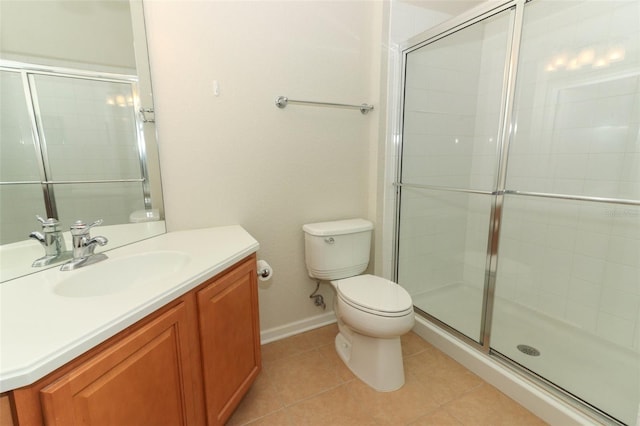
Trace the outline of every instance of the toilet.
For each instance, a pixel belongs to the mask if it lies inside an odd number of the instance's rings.
[[[349,219],[303,225],[305,240],[305,262],[310,277],[318,280],[329,281],[335,290],[334,308],[338,321],[339,332],[335,339],[335,347],[340,358],[357,377],[377,391],[385,392],[397,390],[404,385],[404,373],[400,337],[414,326],[414,315],[411,297],[406,290],[394,282],[372,275],[360,275],[368,267],[373,223],[363,219]]]

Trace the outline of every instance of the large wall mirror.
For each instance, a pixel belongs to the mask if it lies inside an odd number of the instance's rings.
[[[101,250],[107,250],[165,232],[164,216],[142,0],[3,0],[0,4],[0,282],[39,271],[62,261],[57,259],[42,266],[32,266],[33,262],[45,254],[44,247],[31,233],[43,227],[35,217],[55,218],[65,233],[67,251],[71,248],[68,227],[78,219],[89,223],[102,219],[102,224],[92,230],[92,235],[106,236],[110,242]]]

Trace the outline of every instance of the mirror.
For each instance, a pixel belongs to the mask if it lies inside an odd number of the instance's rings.
[[[92,229],[91,236],[100,235],[109,238],[109,243],[95,252],[108,250],[165,232],[164,215],[142,0],[3,0],[0,26],[0,283],[62,263],[59,258],[34,268],[33,262],[45,255],[45,249],[36,238],[29,238],[33,231],[42,232],[42,224],[36,220],[36,215],[56,218],[65,238],[67,251],[71,248],[70,225],[79,219],[89,223],[102,218],[104,223]]]

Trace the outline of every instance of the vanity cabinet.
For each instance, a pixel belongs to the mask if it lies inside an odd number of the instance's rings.
[[[11,410],[11,403],[9,394],[4,393],[0,395],[0,426],[14,426],[13,418]]]
[[[58,380],[42,389],[40,394],[45,424],[53,426],[76,425],[124,425],[128,424],[145,425],[192,425],[200,424],[197,407],[193,407],[194,392],[197,388],[196,367],[192,359],[193,344],[190,340],[188,311],[190,299],[186,298],[149,323],[141,327],[130,335],[115,343]]]
[[[242,264],[197,292],[198,309],[199,315],[201,351],[203,360],[203,374],[208,425],[222,425],[231,415],[261,370],[261,360],[259,322],[257,305],[258,301],[256,264],[255,261]]]
[[[32,385],[11,391],[11,399],[15,425],[187,425],[223,425],[233,412],[261,370],[256,269],[256,258],[253,254],[95,348]]]

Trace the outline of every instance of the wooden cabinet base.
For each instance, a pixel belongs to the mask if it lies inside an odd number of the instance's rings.
[[[0,394],[0,426],[14,426],[13,416],[11,410],[11,406],[10,397],[8,393],[6,394]]]
[[[202,424],[200,413],[192,406],[194,386],[193,364],[191,360],[187,308],[189,299],[187,299],[73,371],[40,391],[45,423],[52,426],[79,425],[93,426],[159,424],[183,425]]]
[[[261,369],[260,337],[258,311],[252,307],[257,305],[257,276],[254,262],[246,262],[223,276],[213,281],[197,293],[203,370],[207,410],[208,425],[222,425],[231,415],[256,378]]]
[[[32,385],[0,396],[0,410],[4,411],[10,399],[15,417],[5,421],[5,413],[0,413],[1,426],[64,425],[102,426],[121,425],[222,425],[230,416],[261,370],[255,254],[242,261],[68,364]]]

